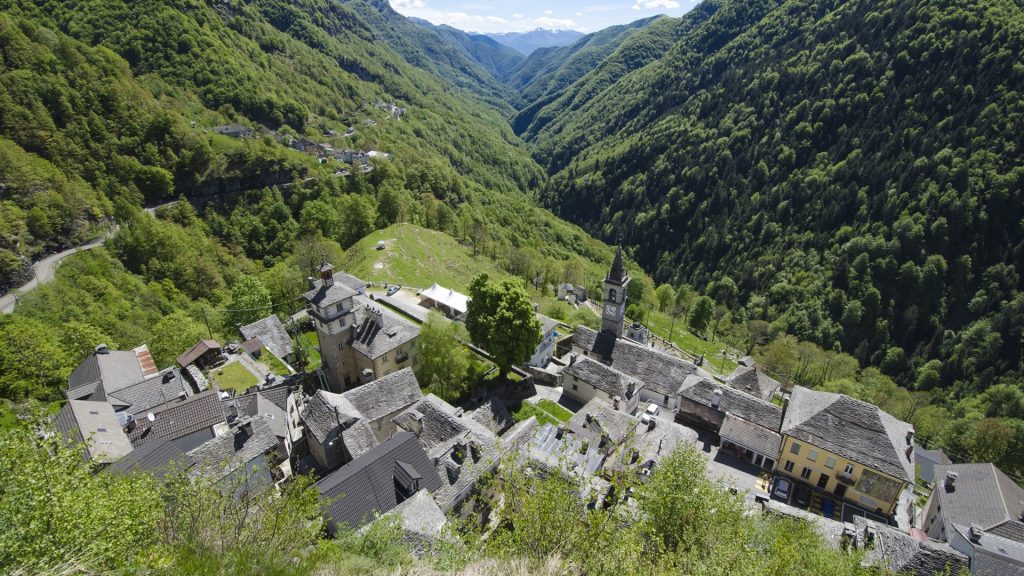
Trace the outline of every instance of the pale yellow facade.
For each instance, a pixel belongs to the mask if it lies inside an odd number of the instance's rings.
[[[900,479],[787,435],[783,435],[783,442],[775,471],[816,487],[867,510],[887,516],[891,515],[898,504],[900,495],[908,483]]]

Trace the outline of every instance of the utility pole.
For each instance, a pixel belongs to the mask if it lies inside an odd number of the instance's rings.
[[[207,314],[205,308],[201,308],[204,321],[205,324],[208,330],[209,339],[213,341],[212,331],[209,324]]]

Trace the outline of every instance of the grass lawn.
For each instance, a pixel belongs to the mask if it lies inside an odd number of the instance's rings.
[[[321,356],[317,348],[318,344],[317,336],[315,332],[311,331],[300,334],[299,340],[307,352],[309,363],[307,370],[311,372],[317,369],[321,366],[322,362]]]
[[[264,350],[259,361],[264,364],[276,375],[287,376],[291,373],[283,362],[268,350],[264,349]]]
[[[247,389],[259,383],[259,380],[247,369],[240,362],[232,362],[221,367],[210,371],[209,376],[215,380],[221,390],[225,390],[232,389],[238,392],[243,392]]]
[[[704,354],[707,361],[704,368],[728,376],[738,365],[735,361],[728,357],[724,359],[720,356],[720,352],[723,348],[733,355],[738,355],[738,352],[722,341],[710,342],[702,339],[689,331],[682,318],[678,318],[675,323],[672,339],[676,346],[697,356]],[[649,316],[647,325],[657,336],[668,339],[672,321],[670,316],[662,312],[652,311]]]
[[[513,418],[515,422],[520,422],[528,419],[529,417],[534,416],[540,425],[549,424],[556,426],[565,422],[547,411],[541,408],[536,404],[528,403],[524,402],[519,408],[513,412]]]
[[[561,421],[567,423],[573,415],[573,413],[564,407],[549,399],[542,399],[537,402],[537,406],[556,417]]]
[[[405,286],[425,288],[435,282],[456,290],[465,291],[472,278],[479,273],[485,272],[493,279],[507,279],[508,274],[500,270],[492,260],[480,254],[472,257],[472,249],[463,245],[447,234],[409,224],[398,224],[372,233],[358,242],[347,251],[348,260],[343,269],[367,281],[395,283]],[[385,242],[387,249],[376,250],[379,241]]]

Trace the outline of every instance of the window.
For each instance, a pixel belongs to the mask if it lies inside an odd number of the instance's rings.
[[[826,459],[825,464],[826,467],[831,469],[835,467],[836,463],[836,459],[835,458],[830,456]]]
[[[812,469],[807,467],[804,467],[801,473],[801,478],[805,479],[809,479],[812,473]]]
[[[791,461],[786,461],[784,467],[785,471],[788,472],[792,472],[794,468],[794,463]]]
[[[818,456],[818,451],[816,450],[811,449],[808,454],[808,458],[811,462],[815,462]]]
[[[578,384],[575,382],[573,382],[572,387],[573,391],[578,390]]]
[[[854,465],[852,464],[847,464],[844,470],[847,475],[852,475],[854,472]]]
[[[799,455],[802,447],[799,443],[793,442],[790,449],[791,453],[795,455]]]
[[[615,290],[614,289],[610,289],[608,295],[608,300],[612,302],[615,302],[617,298],[617,294]]]
[[[336,311],[338,312],[342,312],[344,308],[342,303],[338,303],[336,307]]]

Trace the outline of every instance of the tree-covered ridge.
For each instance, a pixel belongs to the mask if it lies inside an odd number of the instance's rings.
[[[525,58],[521,53],[510,47],[504,45],[485,35],[465,32],[447,25],[435,25],[425,20],[414,18],[408,18],[411,22],[428,29],[432,30],[458,48],[468,57],[480,65],[495,79],[502,80],[519,67]]]
[[[608,239],[619,233],[637,248],[638,261],[661,279],[702,283],[730,276],[740,289],[740,305],[750,318],[777,319],[777,325],[800,337],[852,353],[863,363],[878,364],[901,382],[925,388],[956,385],[964,391],[987,387],[1001,375],[1020,371],[1024,297],[1020,292],[1024,169],[1020,165],[1023,73],[1018,55],[1024,51],[1024,21],[1019,4],[1006,0],[894,2],[792,0],[785,2],[724,2],[718,13],[686,35],[665,57],[620,79],[614,87],[552,123],[536,137],[536,154],[560,172],[547,184],[543,198],[563,216]]]
[[[525,82],[521,89],[526,103],[511,120],[513,129],[526,139],[531,138],[548,124],[562,115],[566,109],[575,108],[588,101],[628,72],[640,68],[662,56],[678,39],[682,33],[714,12],[718,5],[717,1],[711,0],[703,3],[682,18],[657,17],[607,29],[585,37],[572,46],[537,52],[521,66],[512,82]]]
[[[351,144],[402,154],[411,160],[428,159],[446,162],[478,184],[501,192],[521,192],[537,185],[544,176],[493,105],[483,103],[475,93],[457,87],[461,77],[452,71],[450,81],[418,66],[436,65],[435,72],[448,74],[449,69],[427,56],[411,65],[397,50],[404,49],[396,40],[414,31],[444,45],[458,62],[483,76],[487,74],[433,33],[401,20],[377,6],[359,2],[344,3],[316,0],[294,3],[271,0],[209,4],[195,0],[158,0],[101,2],[96,0],[17,2],[5,0],[0,7],[93,44],[108,46],[127,60],[136,76],[153,75],[163,81],[163,89],[172,94],[195,95],[203,106],[273,129],[285,125],[300,131],[353,126],[359,128]],[[364,121],[379,118],[373,114],[376,101],[395,102],[408,110],[401,120],[378,126],[364,125]]]

